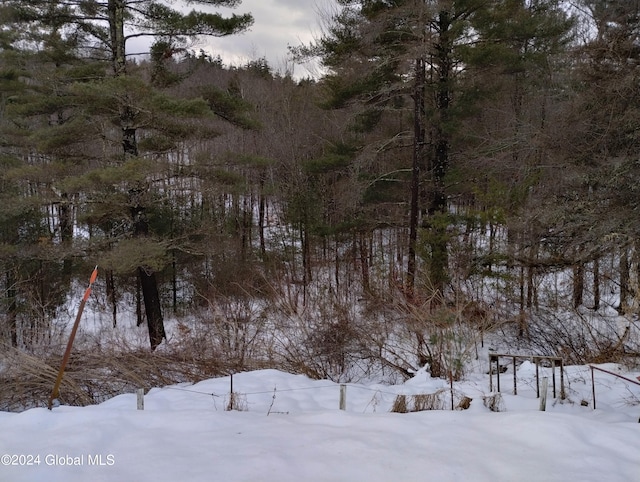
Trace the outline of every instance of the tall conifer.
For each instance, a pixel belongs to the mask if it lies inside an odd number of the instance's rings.
[[[86,144],[85,159],[107,155],[112,163],[80,180],[64,183],[79,189],[95,189],[84,195],[100,202],[121,195],[123,210],[116,206],[103,212],[103,221],[110,217],[108,233],[110,237],[127,225],[127,235],[143,247],[152,243],[151,180],[149,163],[154,152],[160,152],[188,134],[175,121],[181,117],[206,115],[207,104],[204,100],[184,102],[170,99],[154,89],[139,72],[131,76],[128,47],[131,40],[139,38],[152,38],[152,59],[159,63],[183,51],[189,41],[199,36],[226,36],[244,31],[254,22],[250,14],[225,16],[194,9],[188,12],[168,6],[166,2],[147,0],[94,0],[60,1],[36,0],[29,2],[6,0],[2,7],[2,17],[7,27],[21,33],[9,47],[17,50],[26,49],[37,52],[48,42],[57,39],[62,43],[73,43],[73,52],[88,65],[90,61],[102,62],[102,73],[80,78],[68,77],[62,87],[68,96],[55,100],[59,117],[53,120],[52,129],[37,129],[45,147],[55,148],[57,157],[63,158],[72,151],[71,146],[86,142],[91,135],[95,135],[93,146]],[[144,253],[136,267],[143,296],[151,346],[154,350],[165,336],[156,272],[161,265],[157,262],[147,262],[149,253]],[[240,0],[191,0],[183,3],[202,7],[237,6]],[[94,197],[98,191],[90,185],[98,180],[111,183],[111,197]],[[119,153],[106,144],[115,135],[121,140]],[[34,36],[39,32],[48,32],[48,38]],[[108,149],[100,154],[100,143]],[[163,127],[158,124],[159,119],[167,122]],[[119,214],[124,218],[119,222],[114,218]],[[53,70],[61,68],[54,61]]]
[[[354,127],[374,132],[385,118],[409,116],[412,126],[410,135],[405,123],[399,123],[404,130],[393,132],[384,145],[400,152],[403,146],[412,145],[409,214],[409,249],[407,263],[406,289],[412,294],[416,277],[419,231],[423,231],[424,249],[428,280],[434,292],[443,294],[448,278],[448,226],[451,222],[449,214],[447,180],[460,137],[462,121],[480,97],[491,89],[473,81],[475,74],[515,62],[504,53],[511,49],[519,59],[517,69],[526,69],[527,42],[534,43],[537,35],[562,38],[570,24],[563,19],[557,0],[543,0],[531,3],[515,0],[339,0],[342,9],[334,16],[325,36],[309,47],[300,49],[300,53],[320,56],[329,73],[327,80],[333,107],[360,106]],[[516,16],[504,16],[505,9]],[[531,39],[521,38],[531,32]]]

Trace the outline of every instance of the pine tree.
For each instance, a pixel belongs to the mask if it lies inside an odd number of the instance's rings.
[[[241,32],[249,27],[253,20],[249,14],[226,17],[217,14],[193,10],[188,14],[153,0],[114,0],[102,1],[84,0],[62,2],[39,0],[28,3],[10,0],[4,2],[5,24],[25,34],[13,48],[41,48],[43,40],[33,37],[32,32],[54,32],[61,42],[75,42],[74,50],[88,65],[91,60],[102,62],[103,75],[89,79],[67,78],[65,89],[69,96],[59,100],[70,102],[59,106],[62,116],[52,129],[42,129],[43,142],[51,148],[60,147],[60,153],[67,154],[72,145],[79,145],[93,134],[95,139],[109,139],[116,133],[104,120],[110,119],[120,140],[120,153],[109,151],[112,165],[78,181],[83,189],[99,180],[111,196],[102,199],[121,199],[120,206],[104,212],[110,226],[124,225],[115,221],[114,215],[119,213],[127,220],[128,234],[142,246],[150,246],[152,218],[150,185],[153,181],[147,177],[151,153],[160,152],[187,135],[184,128],[180,130],[170,117],[201,116],[206,115],[207,104],[203,99],[185,102],[175,101],[153,89],[140,70],[132,75],[127,49],[128,41],[141,37],[153,38],[152,57],[161,73],[162,62],[183,51],[190,40],[198,36],[223,36]],[[142,262],[149,257],[141,257],[137,270],[144,301],[151,347],[155,349],[165,336],[156,269],[160,266],[155,262]],[[203,0],[186,2],[202,6],[238,6],[238,0]],[[85,159],[93,155],[105,157],[96,144],[85,152]],[[110,74],[105,74],[106,64],[110,64]],[[152,80],[158,85],[158,77],[152,75]],[[106,229],[110,237],[114,229]],[[110,181],[112,189],[104,185]]]
[[[0,194],[5,201],[2,208],[2,241],[5,248],[2,255],[8,316],[12,343],[25,345],[47,335],[50,319],[63,301],[70,284],[72,251],[69,245],[72,229],[70,202],[66,193],[52,187],[65,176],[78,168],[71,150],[63,157],[56,156],[54,143],[47,141],[38,135],[43,127],[57,131],[63,137],[71,132],[71,123],[65,127],[65,86],[70,78],[85,77],[91,68],[80,67],[82,61],[75,55],[78,35],[63,38],[60,33],[61,26],[56,21],[29,27],[18,22],[21,13],[6,2],[0,10],[0,22],[14,26],[4,30],[0,42],[0,95],[2,102],[0,126],[0,155],[3,167]]]
[[[492,70],[500,76],[511,67],[524,73],[532,56],[526,49],[542,36],[561,38],[571,23],[564,22],[556,1],[526,3],[516,0],[468,0],[446,1],[405,0],[389,2],[376,0],[341,0],[343,9],[334,17],[326,36],[299,53],[320,55],[326,67],[330,69],[327,82],[332,94],[332,106],[360,106],[356,127],[383,132],[380,128],[389,118],[411,119],[411,135],[407,136],[407,123],[400,121],[403,131],[392,132],[383,145],[400,153],[410,137],[411,149],[411,181],[409,209],[409,249],[407,265],[407,288],[410,293],[415,283],[419,233],[424,242],[423,254],[428,268],[428,278],[434,292],[443,293],[448,279],[448,228],[452,221],[449,213],[447,179],[451,172],[453,154],[461,151],[464,134],[460,129],[465,118],[479,106],[479,100],[494,95],[489,84],[483,85],[474,80]],[[536,55],[544,56],[538,48]]]
[[[573,75],[574,85],[572,109],[566,121],[573,127],[565,136],[572,149],[566,154],[572,165],[578,165],[584,173],[572,186],[575,194],[566,204],[567,215],[563,219],[563,228],[572,234],[569,245],[578,246],[583,261],[594,261],[594,307],[599,304],[598,271],[598,257],[610,254],[619,260],[618,268],[620,292],[619,312],[623,313],[629,309],[629,298],[634,295],[631,282],[630,253],[636,251],[631,260],[636,259],[640,227],[635,220],[639,203],[637,189],[640,178],[640,164],[636,158],[640,142],[637,126],[640,121],[640,106],[637,101],[640,91],[640,2],[617,0],[582,0],[581,4],[590,35],[576,53]]]

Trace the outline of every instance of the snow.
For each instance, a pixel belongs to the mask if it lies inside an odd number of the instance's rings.
[[[517,370],[518,396],[504,390],[513,380],[512,367],[504,375],[503,399],[506,411],[494,414],[483,405],[482,396],[488,394],[488,376],[479,370],[454,387],[474,399],[469,410],[419,412],[403,414],[389,412],[396,394],[432,393],[449,385],[422,372],[404,384],[391,386],[372,383],[347,384],[347,410],[339,410],[340,384],[269,370],[241,373],[232,377],[238,410],[228,411],[231,377],[153,389],[145,395],[143,411],[136,409],[136,394],[120,395],[97,406],[36,408],[19,413],[0,412],[0,481],[61,481],[278,481],[472,481],[476,482],[525,481],[640,481],[640,387],[603,373],[595,373],[597,409],[592,408],[591,370],[586,366],[566,367],[567,401],[548,399],[547,410],[541,412],[535,394],[535,368],[527,361]],[[622,371],[618,365],[601,365],[634,380],[639,373]],[[542,369],[542,376],[549,376],[549,369]],[[20,465],[31,460],[40,464]]]

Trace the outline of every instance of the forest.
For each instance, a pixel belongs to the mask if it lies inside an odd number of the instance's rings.
[[[640,223],[636,219],[640,205],[640,1],[628,0],[339,0],[314,43],[290,47],[292,61],[319,59],[324,72],[318,77],[294,78],[290,72],[275,71],[263,57],[232,67],[215,54],[193,46],[199,37],[237,35],[252,26],[252,16],[186,11],[182,5],[235,7],[238,0],[167,2],[150,0],[5,0],[0,7],[0,310],[1,377],[14,396],[2,393],[2,408],[12,408],[50,388],[82,293],[94,265],[100,273],[88,304],[91,324],[78,341],[69,374],[67,404],[86,404],[134,386],[173,382],[268,367],[330,380],[403,379],[427,365],[432,377],[463,378],[466,364],[488,340],[501,350],[563,357],[566,364],[634,360],[640,355]],[[148,54],[129,51],[131,40],[150,38]]]

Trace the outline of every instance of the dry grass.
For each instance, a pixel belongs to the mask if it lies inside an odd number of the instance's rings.
[[[161,386],[182,382],[196,382],[203,379],[227,374],[233,371],[233,367],[228,367],[213,358],[197,359],[192,356],[187,357],[180,353],[154,353],[144,350],[106,353],[96,349],[72,353],[60,389],[59,401],[63,404],[83,406],[101,402],[118,394],[130,393],[139,388],[149,389],[155,386]],[[46,406],[60,366],[62,356],[38,357],[8,346],[0,346],[0,410],[18,411],[33,407]]]
[[[483,404],[493,412],[501,412],[506,411],[506,408],[504,402],[500,393],[495,393],[483,397]]]
[[[228,397],[225,404],[226,411],[248,411],[248,403],[245,395],[237,392],[231,392]]]
[[[397,413],[405,413],[432,410],[452,410],[452,394],[453,396],[453,405],[454,409],[459,410],[469,409],[472,399],[454,390],[453,392],[449,389],[442,389],[430,394],[402,395],[397,395],[390,411]]]

